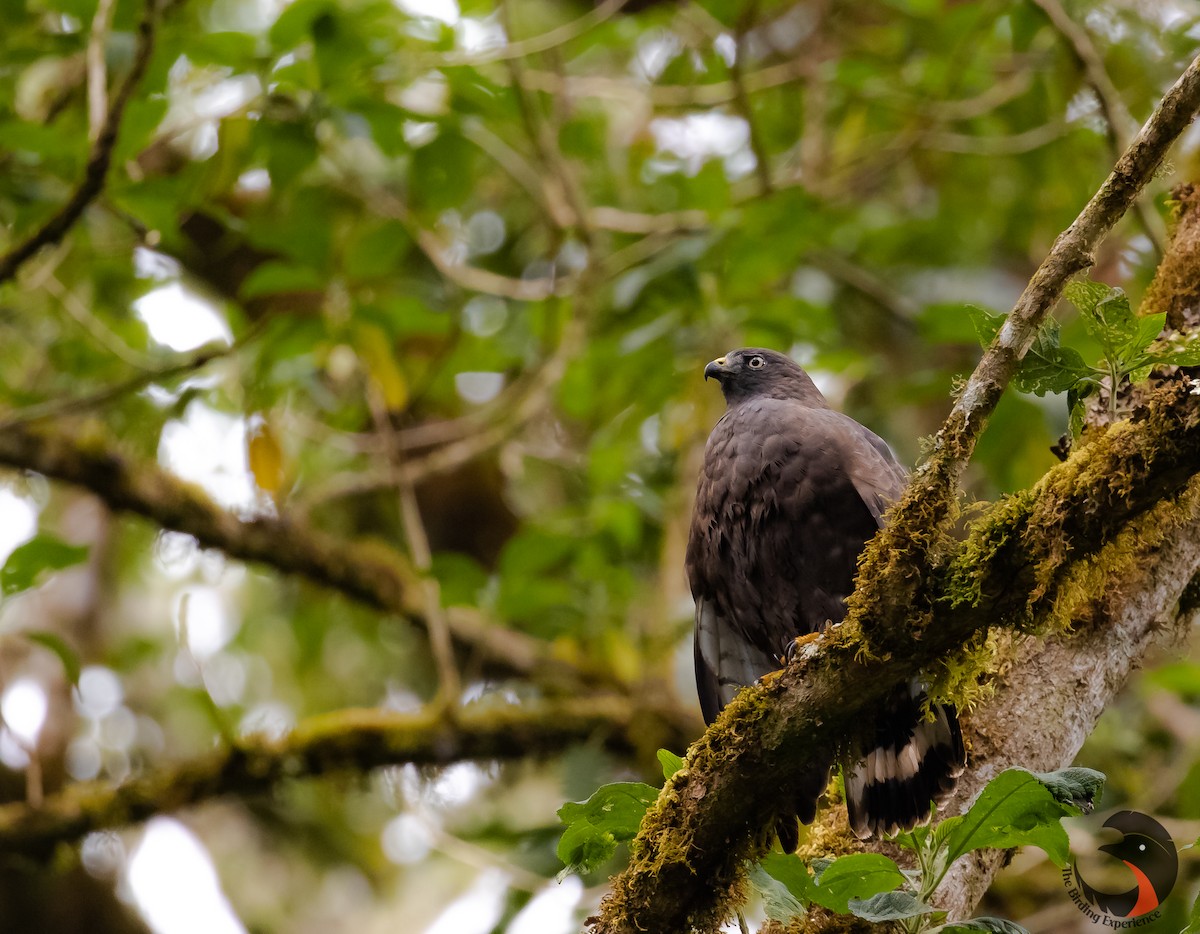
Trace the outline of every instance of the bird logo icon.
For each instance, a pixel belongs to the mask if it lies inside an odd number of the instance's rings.
[[[1113,917],[1135,919],[1156,910],[1170,892],[1177,878],[1178,856],[1173,840],[1161,824],[1146,814],[1124,809],[1114,814],[1105,821],[1102,827],[1116,829],[1124,836],[1118,841],[1097,848],[1124,863],[1136,879],[1136,885],[1125,891],[1114,893],[1100,891],[1085,881],[1076,862],[1073,868],[1079,895],[1098,910]]]

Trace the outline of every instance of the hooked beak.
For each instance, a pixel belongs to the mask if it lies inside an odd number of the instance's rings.
[[[706,381],[711,378],[721,382],[728,371],[726,367],[726,357],[722,356],[714,360],[707,364],[704,370],[704,377]]]

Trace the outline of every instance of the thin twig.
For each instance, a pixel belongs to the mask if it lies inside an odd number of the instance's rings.
[[[452,422],[441,423],[428,427],[459,426],[455,436],[446,436],[440,445],[423,454],[406,456],[397,467],[357,474],[326,484],[306,498],[302,510],[310,510],[314,504],[348,496],[363,495],[392,487],[395,483],[416,484],[430,477],[452,471],[502,444],[546,409],[549,398],[565,373],[567,364],[578,353],[585,332],[576,317],[564,327],[563,336],[555,351],[520,388],[519,392],[504,396],[503,404],[489,406],[475,417],[465,416]],[[405,430],[393,430],[394,443],[401,452],[412,448],[411,438],[404,432],[419,432],[422,426]]]
[[[504,60],[527,136],[546,174],[543,199],[549,220],[560,229],[575,227],[584,243],[590,246],[592,238],[588,223],[588,212],[581,190],[570,168],[559,150],[555,136],[548,128],[539,111],[537,104],[528,90],[523,78],[524,68],[519,58],[514,57]],[[511,35],[513,28],[510,3],[503,3],[500,12],[506,31]],[[552,186],[551,181],[558,183]]]
[[[729,71],[734,90],[734,103],[737,111],[747,125],[750,148],[755,158],[755,172],[759,185],[759,194],[764,197],[769,196],[773,190],[770,159],[759,128],[755,119],[743,76],[744,61],[747,56],[747,34],[753,25],[757,10],[757,0],[751,0],[739,20],[736,30],[734,56]]]
[[[1068,44],[1077,60],[1084,70],[1087,82],[1095,92],[1105,119],[1118,147],[1123,150],[1136,127],[1136,123],[1108,74],[1101,56],[1090,36],[1084,28],[1074,22],[1058,0],[1033,0],[1034,4],[1042,10],[1055,30]]]
[[[374,188],[369,193],[358,190],[354,192],[365,205],[379,215],[396,220],[403,224],[427,258],[443,277],[467,290],[522,301],[541,301],[551,297],[570,294],[574,289],[576,276],[518,279],[476,267],[456,263],[447,257],[447,248],[438,235],[418,225],[405,204],[397,197],[384,189]],[[354,190],[354,182],[347,181],[347,186]]]
[[[720,105],[733,101],[737,90],[731,80],[694,85],[646,85],[633,79],[623,79],[602,75],[563,76],[557,73],[529,68],[524,71],[524,78],[530,90],[552,93],[563,91],[573,97],[604,99],[620,101],[647,100],[656,107],[677,108]],[[743,74],[743,85],[748,94],[809,79],[815,74],[814,62],[802,57]]]
[[[24,407],[7,418],[0,417],[0,433],[15,427],[95,409],[114,400],[139,391],[150,385],[193,374],[215,360],[227,357],[237,352],[262,333],[269,318],[261,318],[234,343],[211,343],[191,353],[178,355],[170,361],[142,371],[123,381],[103,387],[83,395],[50,400]]]
[[[949,131],[933,131],[923,134],[921,142],[924,147],[948,152],[984,155],[1013,155],[1028,152],[1042,147],[1064,135],[1071,127],[1065,119],[1056,119],[1022,132],[1004,135],[977,136]]]
[[[150,356],[131,347],[97,317],[77,295],[57,278],[56,271],[69,252],[65,245],[59,244],[47,254],[45,262],[34,266],[23,284],[32,292],[43,289],[57,300],[68,316],[86,332],[101,347],[122,361],[136,368],[143,369],[153,367],[153,361]]]
[[[281,572],[295,574],[422,627],[426,626],[424,595],[418,577],[402,555],[382,543],[347,540],[318,530],[290,518],[265,515],[241,518],[216,504],[197,487],[178,478],[152,461],[131,458],[90,427],[84,439],[57,426],[13,425],[0,433],[0,463],[77,485],[94,493],[112,509],[144,516],[164,528],[193,536],[201,546],[218,548],[231,558],[264,564]],[[449,614],[449,627],[457,645],[497,671],[572,685],[600,684],[617,685],[619,680],[602,665],[571,664],[555,658],[548,645],[535,638],[469,614]]]
[[[629,0],[605,0],[592,10],[577,19],[540,35],[516,41],[511,41],[495,49],[481,52],[452,52],[429,57],[427,64],[435,66],[460,66],[475,67],[495,62],[510,61],[563,46],[611,18],[623,8]]]
[[[1059,0],[1032,0],[1046,15],[1055,30],[1069,46],[1083,70],[1088,84],[1096,95],[1109,132],[1109,138],[1114,160],[1127,147],[1129,138],[1136,130],[1137,124],[1108,73],[1101,55],[1087,30],[1073,21]],[[1138,201],[1135,206],[1135,214],[1143,230],[1161,258],[1165,250],[1161,228],[1161,221],[1144,201]]]
[[[146,0],[144,13],[138,27],[136,48],[131,69],[112,100],[101,130],[92,146],[83,177],[68,201],[34,233],[0,257],[0,284],[12,279],[23,264],[43,247],[60,241],[78,220],[103,189],[125,109],[146,70],[153,51],[156,19],[156,0]]]
[[[423,590],[424,613],[432,651],[439,675],[439,700],[441,708],[450,711],[461,695],[461,680],[455,659],[448,621],[441,604],[440,586],[432,573],[432,552],[413,483],[403,472],[404,463],[386,405],[378,386],[371,382],[368,388],[368,399],[377,431],[386,443],[389,465],[389,478],[398,498],[401,524],[410,557],[415,568],[421,576],[418,586]]]
[[[99,0],[92,23],[92,27],[86,52],[88,99],[88,137],[90,142],[94,143],[102,132],[108,110],[107,91],[107,78],[105,62],[106,47],[115,3],[114,0]]]

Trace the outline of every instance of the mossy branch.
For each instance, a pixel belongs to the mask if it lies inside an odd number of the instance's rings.
[[[405,714],[373,709],[340,710],[304,721],[283,738],[250,737],[199,758],[148,773],[117,786],[99,782],[81,783],[46,799],[39,808],[17,803],[0,806],[0,851],[7,859],[43,860],[53,856],[57,847],[95,831],[119,827],[221,796],[249,797],[266,794],[286,780],[338,773],[360,774],[375,767],[397,764],[439,765],[466,760],[506,760],[558,754],[568,744],[599,740],[620,753],[640,752],[644,735],[654,732],[653,717],[628,698],[610,696],[569,699],[517,706],[477,703],[456,712],[452,720],[436,712]]]
[[[401,554],[381,542],[348,541],[283,517],[264,515],[242,518],[214,503],[201,489],[148,462],[129,457],[95,429],[70,431],[54,426],[10,424],[0,431],[0,463],[34,472],[88,489],[113,509],[144,516],[164,528],[192,535],[202,546],[216,548],[235,559],[259,563],[324,585],[373,607],[427,627],[418,574]],[[612,675],[601,669],[572,664],[554,656],[546,643],[514,630],[491,624],[478,613],[462,608],[450,608],[448,624],[457,649],[484,664],[489,670],[577,687],[581,685],[617,686]]]
[[[819,751],[846,747],[893,685],[930,670],[993,627],[1040,633],[1090,621],[1097,600],[1113,596],[1096,582],[1108,579],[1113,562],[1137,552],[1137,566],[1149,566],[1155,553],[1181,528],[1195,529],[1200,513],[1196,495],[1182,496],[1200,467],[1200,402],[1182,380],[1162,387],[1134,422],[1120,423],[1050,471],[1032,491],[999,503],[973,524],[970,535],[932,575],[912,613],[921,625],[862,639],[842,625],[819,640],[820,647],[759,688],[743,691],[689,753],[686,769],[676,775],[649,813],[633,846],[630,865],[618,878],[593,931],[614,934],[648,929],[666,932],[715,929],[738,893],[745,861],[759,856],[770,842],[774,818],[789,805],[780,796],[746,793],[756,787],[788,788]]]

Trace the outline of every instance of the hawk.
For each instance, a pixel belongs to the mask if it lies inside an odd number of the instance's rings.
[[[749,347],[731,352],[705,366],[704,376],[719,381],[728,407],[707,441],[686,552],[686,570],[695,605],[694,658],[699,699],[706,722],[711,723],[739,689],[780,668],[798,640],[844,618],[860,552],[882,524],[887,507],[903,491],[907,475],[884,440],[849,417],[833,410],[805,371],[783,353]],[[876,729],[859,762],[844,772],[849,826],[861,838],[898,832],[928,819],[932,802],[942,802],[965,765],[965,752],[954,707],[935,704],[931,721],[921,715],[925,698],[917,683],[899,688],[878,716]],[[804,823],[811,822],[834,760],[831,752],[827,761],[815,763],[792,793],[795,814]],[[795,821],[788,818],[776,825],[784,850],[794,850],[799,835]]]

